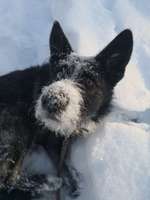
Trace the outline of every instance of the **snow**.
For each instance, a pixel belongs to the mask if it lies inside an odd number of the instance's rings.
[[[150,115],[150,40],[150,5],[148,0],[138,1],[140,0],[128,0],[124,1],[120,0],[83,0],[79,1],[71,0],[64,0],[60,1],[52,0],[37,1],[17,0],[0,0],[0,75],[16,69],[21,69],[31,65],[38,64],[44,62],[49,56],[48,42],[49,34],[54,19],[60,21],[74,49],[82,56],[95,55],[122,30],[129,27],[133,32],[134,38],[134,51],[130,62],[127,68],[125,78],[115,87],[114,108],[99,126],[94,134],[86,138],[80,139],[76,142],[72,148],[72,163],[82,175],[81,190],[81,196],[77,199],[88,200],[114,200],[118,199],[125,200],[149,200],[150,198]]]

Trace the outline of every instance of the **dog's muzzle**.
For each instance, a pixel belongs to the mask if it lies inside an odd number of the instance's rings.
[[[48,93],[43,95],[41,99],[41,103],[44,110],[47,111],[47,112],[50,116],[62,114],[60,113],[63,112],[66,108],[69,103],[69,99],[68,95],[63,92],[65,91],[61,91],[61,90],[57,92],[51,90],[49,91],[48,92]]]
[[[35,117],[41,122],[49,129],[62,134],[63,135],[68,135],[72,134],[72,132],[76,130],[79,125],[81,121],[81,106],[83,105],[83,101],[82,97],[81,90],[75,83],[74,81],[67,79],[62,79],[64,80],[57,81],[48,86],[45,86],[42,90],[42,92],[37,102],[35,109]]]

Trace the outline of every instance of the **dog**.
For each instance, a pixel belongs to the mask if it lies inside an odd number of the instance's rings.
[[[126,66],[130,59],[133,46],[133,41],[132,32],[128,29],[124,30],[103,49],[98,55],[91,57],[79,57],[73,50],[66,36],[59,23],[55,21],[51,31],[49,43],[51,55],[48,63],[39,66],[35,66],[22,70],[9,73],[0,77],[0,178],[1,188],[0,197],[4,199],[10,195],[10,198],[19,199],[22,194],[20,189],[16,189],[17,181],[19,182],[20,178],[19,173],[21,173],[21,164],[31,148],[35,150],[37,145],[41,145],[46,151],[57,169],[61,152],[62,144],[65,138],[75,138],[79,136],[91,134],[94,130],[98,122],[108,113],[111,106],[111,101],[113,97],[113,90],[116,85],[124,76]],[[64,174],[69,177],[71,188],[71,193],[76,193],[78,187],[76,182],[67,163],[64,163]],[[30,189],[26,193],[23,189],[23,197],[29,200]],[[11,192],[6,192],[12,187]]]

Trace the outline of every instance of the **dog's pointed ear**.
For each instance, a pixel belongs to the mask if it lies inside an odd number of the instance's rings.
[[[72,50],[71,46],[62,29],[59,23],[60,22],[55,21],[53,25],[52,30],[51,32],[49,41],[50,45],[51,56],[55,55],[57,56],[61,56],[65,55],[64,56],[69,54],[73,51]]]
[[[107,46],[96,56],[96,60],[100,65],[106,79],[110,84],[110,85],[114,87],[118,81],[120,81],[123,77],[124,76],[125,68],[128,63],[129,62],[133,47],[133,41],[132,32],[129,30],[127,29],[122,32]]]

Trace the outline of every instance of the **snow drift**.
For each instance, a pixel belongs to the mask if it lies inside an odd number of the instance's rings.
[[[75,50],[81,55],[94,55],[116,36],[119,32],[126,28],[130,28],[133,32],[134,38],[134,52],[131,60],[127,68],[125,77],[118,85],[115,90],[114,99],[114,107],[110,114],[99,124],[96,133],[87,138],[79,139],[72,148],[72,163],[82,175],[81,186],[81,196],[77,199],[88,200],[95,200],[99,199],[104,200],[114,200],[118,199],[125,200],[149,200],[150,198],[150,115],[150,57],[150,8],[148,0],[140,2],[138,0],[126,1],[117,0],[113,1],[103,0],[83,0],[79,1],[71,0],[64,0],[60,1],[52,0],[37,1],[1,0],[0,5],[0,75],[16,69],[21,69],[36,64],[44,62],[49,56],[48,40],[49,34],[53,22],[56,18],[60,22]]]

